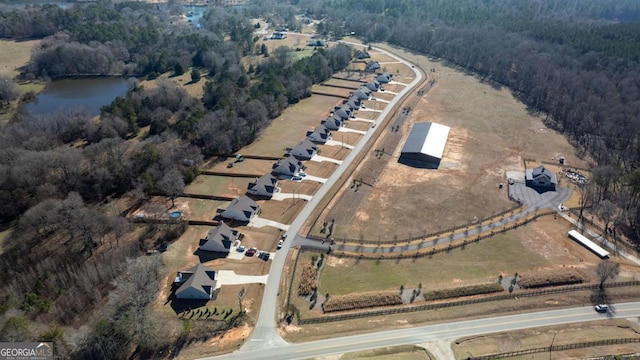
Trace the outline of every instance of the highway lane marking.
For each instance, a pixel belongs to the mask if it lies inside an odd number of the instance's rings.
[[[592,311],[568,314],[538,318],[509,321],[491,324],[483,324],[453,329],[449,329],[429,331],[427,330],[425,334],[409,334],[393,336],[382,339],[369,340],[356,342],[351,342],[347,344],[340,344],[330,345],[309,349],[294,351],[297,353],[307,352],[334,348],[364,344],[375,342],[400,339],[409,337],[414,338],[418,336],[441,334],[449,332],[453,332],[483,328],[493,327],[505,325],[539,321],[565,318],[583,315],[587,315],[592,314]],[[626,309],[621,311],[627,312],[640,310],[640,306],[639,308]],[[410,329],[403,329],[407,331],[419,331],[420,327]],[[577,322],[593,321],[604,320],[602,319],[596,319],[592,320],[581,320]],[[546,325],[531,326],[534,327],[541,327]],[[514,330],[504,330],[505,332]],[[371,336],[376,335],[373,332]],[[443,326],[447,326],[447,324],[443,324]],[[338,340],[341,338],[337,338],[334,340]]]

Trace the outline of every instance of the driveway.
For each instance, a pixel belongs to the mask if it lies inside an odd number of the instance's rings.
[[[338,165],[342,164],[342,161],[340,160],[335,159],[318,155],[314,155],[310,160],[310,161],[319,162],[330,162],[334,163]]]
[[[253,227],[260,228],[265,226],[269,226],[277,228],[284,231],[288,230],[289,226],[289,225],[266,219],[261,218],[257,216],[254,216],[251,220],[248,225]]]
[[[260,283],[265,284],[267,283],[268,275],[257,276],[241,275],[236,274],[233,270],[220,270],[216,272],[216,290],[222,286],[227,285],[238,285],[254,283]]]

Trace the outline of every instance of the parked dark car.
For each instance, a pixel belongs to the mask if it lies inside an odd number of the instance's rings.
[[[270,254],[271,253],[266,252],[262,252],[257,256],[261,259],[265,261],[269,260]]]
[[[245,252],[246,257],[247,256],[253,256],[257,253],[257,249],[253,248],[251,248],[249,249]]]
[[[167,251],[170,245],[169,243],[164,243],[159,247],[159,251],[162,252],[163,252]]]

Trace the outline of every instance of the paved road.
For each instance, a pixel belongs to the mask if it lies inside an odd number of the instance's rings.
[[[612,314],[600,314],[595,312],[591,306],[562,309],[473,320],[454,322],[364,334],[296,344],[283,344],[267,349],[256,349],[215,357],[215,359],[303,359],[385,347],[412,344],[423,344],[439,340],[451,340],[463,337],[546,326],[567,324],[587,321],[604,320],[611,318],[634,318],[640,316],[640,302],[618,304],[612,306]]]
[[[256,325],[249,338],[240,350],[241,353],[248,352],[262,353],[263,349],[272,349],[287,343],[280,336],[275,327],[277,319],[277,300],[282,271],[284,267],[287,253],[294,241],[285,241],[283,248],[277,253],[271,264],[268,281],[265,287],[262,303]],[[333,173],[325,183],[314,195],[294,220],[287,231],[289,238],[293,238],[322,198],[323,198],[364,147],[367,142],[371,140],[375,129],[368,131]],[[413,89],[423,79],[420,71],[404,60],[399,58],[393,54],[381,49],[375,50],[397,59],[412,69],[416,78],[396,96],[391,104],[387,105],[376,121],[377,123],[383,120],[392,110],[396,102],[405,94]],[[253,357],[242,357],[246,359]]]

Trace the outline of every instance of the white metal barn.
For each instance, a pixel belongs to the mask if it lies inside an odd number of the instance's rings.
[[[433,122],[425,122],[423,123],[415,123],[404,145],[398,162],[414,167],[420,168],[437,169],[442,158],[450,129],[449,127]]]

